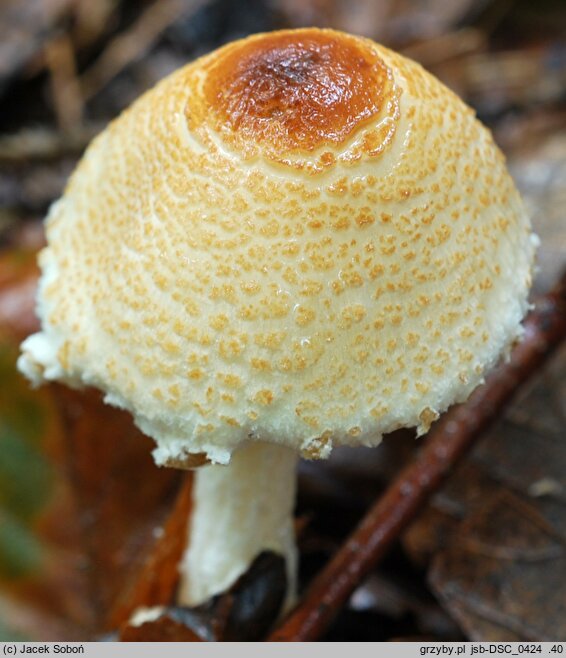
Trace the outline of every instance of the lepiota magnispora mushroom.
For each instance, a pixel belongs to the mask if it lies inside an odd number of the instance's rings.
[[[193,605],[230,586],[261,550],[270,549],[286,556],[290,598],[295,587],[296,561],[292,523],[296,458],[325,459],[336,445],[375,446],[383,434],[402,427],[416,427],[421,435],[447,406],[464,400],[521,334],[536,245],[529,219],[491,135],[474,117],[474,112],[419,65],[371,41],[330,30],[304,29],[252,36],[225,46],[172,74],[136,102],[93,141],[47,219],[47,247],[42,251],[38,310],[43,330],[24,341],[19,367],[33,382],[55,380],[102,389],[108,403],[130,410],[138,426],[156,441],[155,463],[184,468],[197,467],[188,548],[181,567],[180,602]]]

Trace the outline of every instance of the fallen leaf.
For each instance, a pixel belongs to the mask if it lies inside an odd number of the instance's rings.
[[[180,475],[174,470],[156,468],[151,457],[153,442],[134,427],[130,415],[104,404],[99,393],[92,391],[73,391],[55,384],[33,390],[16,368],[20,340],[38,325],[33,313],[32,285],[36,279],[35,255],[23,252],[6,254],[0,258],[0,423],[0,588],[5,611],[1,637],[23,636],[35,640],[83,639],[95,636],[107,628],[108,618],[157,539],[154,533],[159,529],[179,487]]]
[[[566,581],[566,537],[559,536],[532,504],[503,490],[490,504],[470,517],[452,534],[449,546],[435,557],[430,574],[430,582],[438,594],[461,624],[471,639],[477,641],[502,641],[510,638],[509,633],[521,641],[566,641],[566,591],[563,586]],[[474,622],[477,618],[489,624],[479,626]]]

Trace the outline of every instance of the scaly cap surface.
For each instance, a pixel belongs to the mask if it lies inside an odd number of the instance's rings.
[[[42,279],[38,303],[44,331],[25,341],[19,367],[33,379],[58,379],[102,388],[110,403],[130,409],[139,427],[157,441],[157,463],[194,466],[207,460],[225,464],[241,440],[262,439],[296,447],[307,457],[326,457],[333,444],[376,445],[382,433],[417,425],[422,433],[449,404],[464,400],[519,334],[531,277],[535,241],[524,208],[488,131],[474,117],[473,112],[420,66],[368,40],[328,30],[305,29],[258,35],[228,45],[174,73],[132,106],[93,142],[73,175],[62,199],[51,208],[47,224],[48,247],[41,253]]]

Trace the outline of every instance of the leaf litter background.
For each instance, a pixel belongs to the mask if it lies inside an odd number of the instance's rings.
[[[566,264],[566,8],[561,0],[508,0],[349,0],[160,0],[137,2],[130,0],[4,0],[0,5],[0,639],[78,640],[116,637],[116,630],[137,603],[169,599],[175,587],[175,559],[181,549],[183,511],[190,509],[190,488],[176,471],[155,468],[150,457],[152,442],[133,427],[127,415],[103,405],[96,391],[76,392],[55,385],[32,391],[15,370],[19,341],[34,329],[33,298],[36,280],[35,253],[42,243],[41,220],[89,140],[117,113],[169,71],[227,41],[255,31],[314,24],[366,34],[417,59],[470,102],[494,132],[527,203],[542,241],[534,297],[548,290]],[[515,402],[403,536],[381,566],[358,589],[323,640],[566,640],[566,351],[563,347],[544,370],[523,388]],[[414,435],[402,431],[387,438],[377,451],[337,451],[330,462],[301,465],[297,524],[303,588],[415,449]],[[200,614],[212,638],[222,613],[218,605]],[[167,621],[170,638],[192,639],[186,629],[183,636],[173,614]],[[257,570],[249,582],[273,584],[273,570]]]

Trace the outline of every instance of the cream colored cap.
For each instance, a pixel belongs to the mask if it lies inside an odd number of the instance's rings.
[[[91,145],[47,220],[48,247],[41,254],[42,275],[38,306],[44,330],[25,341],[19,367],[34,380],[55,379],[102,388],[108,402],[130,410],[140,428],[156,440],[155,459],[161,464],[227,463],[240,442],[256,438],[292,446],[311,458],[328,456],[333,444],[376,445],[384,432],[417,425],[421,434],[448,405],[464,400],[519,335],[532,273],[535,244],[527,215],[489,132],[474,117],[473,111],[420,66],[368,40],[328,30],[306,29],[259,35],[230,44],[170,75],[110,125]]]

